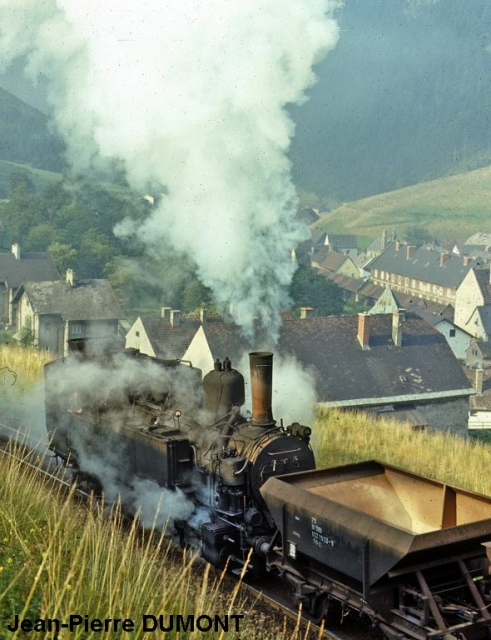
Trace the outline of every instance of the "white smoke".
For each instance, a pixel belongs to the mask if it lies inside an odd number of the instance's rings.
[[[272,409],[274,419],[279,423],[281,419],[285,420],[285,425],[297,422],[301,424],[310,426],[315,422],[316,388],[314,370],[305,367],[292,355],[275,352],[273,360]],[[246,397],[245,410],[252,411],[249,378],[249,354],[243,354],[238,363],[237,369],[243,374],[245,379]]]
[[[51,367],[46,380],[49,404],[65,412],[72,412],[80,421],[74,420],[68,434],[79,468],[85,473],[98,479],[104,492],[105,500],[110,503],[121,503],[126,513],[137,514],[143,526],[162,529],[168,526],[171,530],[173,520],[186,520],[193,512],[196,506],[178,489],[168,491],[149,478],[131,477],[131,439],[124,431],[125,426],[139,417],[142,423],[150,418],[131,406],[129,395],[156,395],[179,391],[182,398],[188,398],[190,406],[197,403],[196,388],[189,376],[189,369],[183,365],[176,368],[165,368],[150,360],[132,359],[117,353],[110,361],[80,361],[72,357]],[[95,425],[100,413],[102,428]],[[52,430],[57,425],[48,425]]]
[[[173,490],[164,488],[149,478],[129,477],[129,461],[125,460],[124,443],[117,433],[106,432],[95,445],[94,441],[98,436],[93,432],[91,440],[85,439],[72,430],[73,445],[75,445],[80,468],[88,475],[98,479],[102,487],[106,504],[121,504],[125,513],[129,515],[137,515],[143,527],[150,529],[165,530],[168,534],[172,533],[173,522],[177,520],[187,520],[194,512],[195,506],[178,487]]]
[[[133,229],[148,245],[158,249],[168,242],[195,260],[201,281],[212,289],[216,303],[231,305],[236,320],[246,335],[252,336],[254,315],[274,338],[280,325],[279,310],[287,304],[287,288],[295,268],[288,254],[308,233],[296,217],[297,198],[291,180],[287,154],[294,127],[285,107],[305,101],[305,91],[316,81],[312,66],[335,46],[339,31],[332,12],[339,6],[338,0],[206,0],[126,0],[83,0],[1,0],[0,49],[4,65],[22,54],[28,59],[28,72],[35,78],[41,71],[50,81],[49,95],[57,127],[67,143],[69,159],[76,172],[117,162],[125,171],[132,188],[167,194],[143,227]]]
[[[57,369],[53,369],[50,378],[51,394],[56,388],[56,396],[74,411],[86,407],[97,406],[108,410],[129,404],[131,398],[138,396],[161,398],[166,394],[178,394],[180,402],[191,408],[199,404],[199,375],[194,379],[188,366],[165,367],[150,359],[133,359],[123,353],[115,354],[106,364],[96,360],[80,361],[74,357],[67,358]]]

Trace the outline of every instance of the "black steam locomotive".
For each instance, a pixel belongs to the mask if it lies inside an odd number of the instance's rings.
[[[164,489],[180,492],[196,506],[194,516],[171,523],[172,532],[181,544],[198,545],[204,558],[216,567],[244,568],[258,579],[266,572],[288,582],[294,602],[315,619],[328,619],[332,611],[353,611],[382,631],[389,640],[483,640],[491,637],[491,588],[489,550],[491,546],[491,499],[442,484],[375,461],[316,471],[308,426],[276,424],[272,414],[272,353],[250,353],[252,413],[247,419],[239,411],[244,402],[244,379],[226,358],[201,380],[200,372],[180,362],[153,362],[170,374],[166,388],[152,389],[152,384],[124,389],[124,401],[107,396],[104,403],[76,387],[60,396],[60,384],[67,361],[51,362],[45,369],[47,426],[55,453],[65,459],[75,461],[81,481],[99,482],[87,459],[117,452],[119,483],[130,485],[136,477],[150,479]],[[109,359],[102,366],[108,381],[121,365]],[[143,357],[134,353],[124,357],[141,362]]]

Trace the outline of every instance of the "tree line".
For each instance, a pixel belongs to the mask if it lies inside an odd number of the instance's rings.
[[[109,190],[101,186],[82,182],[76,184],[62,180],[49,183],[37,192],[28,172],[19,171],[11,174],[8,183],[8,200],[0,202],[1,248],[8,251],[14,241],[20,244],[22,252],[48,252],[52,257],[62,277],[69,268],[74,270],[77,278],[105,278],[109,279],[129,317],[154,312],[162,306],[171,306],[189,313],[204,305],[214,311],[212,292],[201,283],[191,260],[170,247],[160,256],[148,255],[142,242],[135,237],[127,238],[116,235],[113,228],[127,217],[143,221],[151,213],[152,205],[146,200],[122,188]],[[337,314],[345,311],[342,293],[338,287],[313,271],[308,264],[301,264],[296,272],[290,290],[293,308],[297,313],[301,306],[312,306],[316,315]]]

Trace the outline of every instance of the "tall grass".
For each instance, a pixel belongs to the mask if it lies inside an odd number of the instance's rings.
[[[55,618],[66,622],[74,614],[100,619],[111,618],[129,619],[135,621],[135,629],[120,635],[76,628],[71,631],[62,629],[57,637],[61,640],[88,640],[102,637],[138,639],[163,638],[186,640],[205,637],[209,640],[264,640],[308,639],[308,632],[299,625],[287,623],[275,614],[258,610],[254,603],[243,595],[238,585],[224,588],[224,575],[215,575],[208,565],[196,560],[194,553],[182,554],[161,535],[155,532],[142,532],[135,522],[126,526],[115,509],[109,517],[94,505],[77,505],[48,481],[41,482],[34,472],[21,468],[17,462],[0,457],[0,470],[3,480],[0,486],[0,638],[24,637],[22,633],[7,633],[6,625],[11,624],[16,614],[22,619]],[[244,615],[238,633],[231,624],[230,630],[152,632],[143,630],[142,615],[207,615],[211,616]],[[36,638],[54,639],[54,632],[36,632]]]
[[[395,421],[390,423],[361,413],[357,414],[330,409],[319,409],[316,423],[313,434],[312,444],[316,453],[317,466],[320,468],[371,459],[376,459],[389,464],[402,467],[415,473],[491,496],[491,474],[489,470],[491,462],[491,449],[489,445],[466,439],[456,437],[444,432],[434,432],[416,431]]]
[[[33,347],[22,347],[10,344],[2,344],[0,347],[0,378],[4,386],[10,384],[15,385],[19,388],[26,389],[36,382],[41,379],[44,364],[53,360],[53,355],[47,351],[41,351]]]

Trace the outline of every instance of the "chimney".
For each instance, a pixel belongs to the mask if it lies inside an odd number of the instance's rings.
[[[205,324],[207,320],[208,310],[204,308],[201,308],[199,312],[199,315],[201,324]]]
[[[401,308],[393,310],[392,319],[392,339],[395,346],[401,346],[402,342],[402,325],[405,319],[405,310]]]
[[[358,332],[357,336],[361,346],[363,350],[369,350],[370,328],[370,314],[366,313],[358,313]]]
[[[270,427],[275,424],[272,412],[272,386],[273,364],[273,354],[269,352],[253,352],[249,354],[250,364],[252,408],[251,423],[253,426]]]
[[[75,286],[75,275],[73,269],[67,269],[66,274],[66,283],[73,287]]]
[[[300,307],[300,318],[302,319],[306,319],[306,318],[311,316],[314,309],[311,307]]]
[[[396,251],[399,251],[401,247],[401,242],[396,240],[395,243],[395,247]]]
[[[162,307],[161,310],[161,318],[167,321],[170,321],[170,317],[171,307]]]
[[[468,256],[463,256],[463,266],[468,266],[468,265],[470,261],[470,257]]]
[[[383,251],[387,248],[388,240],[388,233],[387,229],[383,229],[382,233],[381,246],[381,250]]]
[[[176,328],[180,326],[180,310],[170,310],[170,323],[172,328]]]
[[[442,266],[447,262],[450,257],[450,254],[447,252],[445,252],[440,254],[440,266]]]
[[[21,255],[20,246],[18,243],[13,243],[11,249],[12,253],[17,261],[21,259]]]
[[[475,381],[474,386],[476,390],[478,395],[482,395],[483,391],[483,370],[482,368],[480,369],[476,369],[475,376]]]
[[[407,245],[406,248],[406,259],[409,260],[413,255],[416,250],[416,246],[412,245]]]

